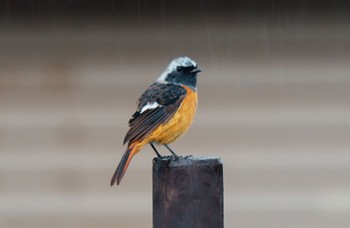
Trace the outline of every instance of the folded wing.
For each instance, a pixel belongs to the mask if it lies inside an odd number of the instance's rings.
[[[179,85],[170,84],[154,83],[146,91],[140,98],[138,102],[138,109],[133,115],[129,122],[129,130],[126,135],[124,140],[124,144],[127,142],[131,143],[137,140],[142,140],[150,133],[158,127],[159,125],[164,124],[174,115],[180,106],[182,101],[185,97],[187,91]]]

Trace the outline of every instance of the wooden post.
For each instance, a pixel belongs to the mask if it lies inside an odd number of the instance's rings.
[[[223,228],[223,167],[219,158],[215,157],[205,157],[201,158],[187,157],[180,157],[178,158],[170,157],[153,158],[153,228]]]

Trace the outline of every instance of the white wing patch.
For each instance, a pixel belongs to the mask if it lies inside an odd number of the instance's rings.
[[[153,103],[148,102],[145,106],[144,105],[140,111],[140,115],[141,114],[145,111],[147,110],[154,109],[160,106],[157,102],[153,102]]]

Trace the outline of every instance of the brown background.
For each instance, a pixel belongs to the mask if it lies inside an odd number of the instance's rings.
[[[193,1],[78,1],[0,1],[0,227],[105,227],[152,227],[151,170],[153,152],[149,146],[135,157],[121,185],[111,188],[109,180],[125,148],[122,144],[129,117],[134,112],[136,99],[164,69],[171,59],[181,55],[190,55],[204,71],[198,77],[199,105],[196,121],[187,135],[172,146],[179,155],[220,156],[224,164],[225,192],[225,226],[237,228],[343,228],[350,227],[350,38],[349,7],[342,1],[226,1],[219,2]]]

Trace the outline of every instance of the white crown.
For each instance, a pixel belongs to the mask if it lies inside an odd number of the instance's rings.
[[[186,56],[182,57],[179,57],[171,61],[171,62],[168,66],[166,70],[161,74],[157,80],[159,82],[164,82],[167,75],[172,72],[176,70],[178,66],[188,67],[191,66],[197,67],[197,63],[188,57]]]

